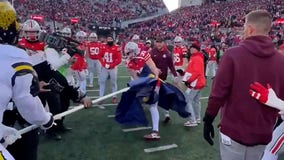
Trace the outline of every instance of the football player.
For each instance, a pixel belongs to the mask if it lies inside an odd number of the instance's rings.
[[[96,33],[94,33],[94,32],[90,34],[88,38],[88,43],[86,44],[88,60],[87,58],[88,65],[89,77],[89,83],[88,87],[93,87],[94,75],[95,69],[98,78],[100,77],[99,75],[101,66],[99,62],[99,57],[100,49],[102,45],[101,42],[98,41],[98,37]]]
[[[18,110],[25,120],[32,124],[40,125],[44,128],[50,128],[53,124],[53,116],[49,113],[45,111],[43,106],[38,96],[39,90],[39,85],[38,80],[35,73],[28,55],[25,51],[14,46],[17,44],[17,40],[19,32],[19,25],[16,20],[16,14],[15,10],[12,6],[8,1],[0,1],[0,16],[2,17],[0,20],[0,48],[1,52],[0,57],[0,67],[4,72],[0,72],[0,87],[2,91],[0,93],[0,118],[2,124],[3,114],[6,109],[7,109],[9,101],[11,100],[15,103]],[[2,142],[7,140],[7,143],[15,141],[18,138],[20,138],[19,133],[15,130],[1,124],[1,131],[0,138]],[[6,155],[8,153],[4,147],[0,147],[0,159],[6,159],[10,160],[15,159],[10,155]]]
[[[128,42],[125,47],[125,51],[124,51],[127,57],[125,64],[132,78],[135,79],[140,75],[145,65],[145,64],[150,68],[151,72],[155,74],[156,78],[159,78],[160,71],[156,66],[151,57],[149,53],[145,51],[140,51],[138,46],[136,43],[132,42]],[[160,139],[159,130],[159,113],[157,108],[158,106],[158,102],[154,103],[156,104],[151,104],[149,109],[151,114],[153,128],[151,133],[144,136],[145,141],[146,140],[158,140]]]
[[[75,54],[73,57],[77,60],[72,64],[71,68],[74,72],[75,73],[76,81],[77,82],[76,87],[80,87],[78,88],[84,93],[86,93],[86,79],[88,72],[87,67],[87,63],[84,55]],[[86,49],[85,45],[87,36],[86,32],[82,31],[80,31],[76,33],[76,37],[77,41],[81,42],[81,44],[78,48],[85,51]]]
[[[274,109],[280,110],[281,117],[283,120],[284,114],[284,101],[279,98],[269,84],[266,85],[268,86],[264,86],[257,82],[256,82],[250,85],[250,95],[257,100],[262,103],[269,107],[276,108]],[[284,146],[283,148],[284,140],[284,124],[283,122],[274,130],[271,142],[267,145],[261,160],[277,160],[279,155],[283,153],[284,153]]]
[[[100,52],[99,60],[101,64],[101,71],[99,75],[100,75],[99,82],[100,93],[99,94],[100,97],[104,96],[105,92],[105,84],[109,76],[110,76],[111,83],[112,88],[112,92],[116,92],[117,90],[117,66],[121,63],[122,59],[120,48],[119,46],[114,44],[114,40],[112,36],[108,36],[106,40],[107,43],[101,47]],[[115,95],[112,99],[113,104],[114,103],[117,103],[117,98]]]
[[[139,49],[139,51],[140,51],[144,50],[144,46],[145,47],[143,43],[140,42],[140,38],[139,35],[135,34],[135,36],[134,34],[131,40],[133,40],[131,41],[137,44]]]
[[[187,49],[183,44],[183,40],[180,36],[176,36],[174,40],[174,42],[173,57],[175,69],[177,70],[182,69],[180,70],[185,70],[188,60],[187,57]]]

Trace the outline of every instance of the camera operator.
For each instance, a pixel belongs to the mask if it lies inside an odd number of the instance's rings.
[[[61,94],[68,94],[65,97],[69,100],[71,99],[76,102],[82,101],[80,102],[90,105],[90,100],[73,87],[69,85],[67,81],[63,75],[56,70],[52,70],[51,63],[47,62],[46,56],[48,53],[45,54],[43,50],[44,50],[45,44],[44,42],[39,42],[39,36],[40,26],[36,21],[32,20],[27,20],[23,26],[24,38],[19,41],[18,45],[23,48],[25,48],[28,52],[32,61],[34,68],[38,74],[39,80],[44,81],[49,83],[48,87],[53,92],[44,92],[39,94],[43,104],[49,103],[48,104],[50,110],[54,115],[62,112]],[[61,131],[67,129],[63,125],[62,120],[56,121],[57,125],[46,132],[48,137],[56,140],[60,140],[62,138],[58,134],[58,130]]]
[[[70,85],[69,80],[74,78],[73,77],[72,73],[70,70],[70,64],[69,66],[70,61],[74,61],[73,57],[76,53],[77,49],[75,48],[65,48],[60,52],[56,51],[59,49],[51,47],[57,45],[50,45],[50,47],[48,43],[46,48],[45,46],[45,52],[47,59],[48,65],[49,63],[52,70],[51,70],[56,77],[60,78],[61,82],[58,81],[61,87],[62,85],[64,89],[61,91],[59,91],[60,107],[60,113],[67,111],[67,110],[70,105],[70,99],[74,101],[75,102],[81,102],[87,107],[91,106],[91,101],[87,96],[86,98],[86,94],[77,89],[75,89],[75,87]],[[61,36],[54,37],[61,39],[67,38],[65,39],[71,40],[71,29],[66,27],[61,32]],[[71,129],[72,128],[65,127],[63,124],[63,120],[64,118],[60,119],[62,120],[56,121],[57,125],[57,131],[62,132],[70,131]],[[44,75],[48,75],[44,69]],[[72,52],[68,50],[72,49],[73,49]],[[68,71],[70,71],[69,73],[68,75]]]

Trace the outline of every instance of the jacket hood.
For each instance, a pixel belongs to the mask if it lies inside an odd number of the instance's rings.
[[[246,48],[251,53],[255,55],[255,56],[262,57],[270,57],[274,55],[276,53],[275,46],[270,38],[266,36],[253,36],[246,39],[240,43],[240,46]]]

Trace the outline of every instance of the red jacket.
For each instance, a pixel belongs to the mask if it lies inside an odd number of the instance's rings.
[[[200,52],[198,52],[191,55],[189,63],[184,76],[183,81],[184,81],[191,85],[188,85],[187,87],[195,89],[201,89],[205,87],[206,82],[204,74],[204,58],[202,53]]]
[[[250,84],[256,81],[264,85],[269,83],[279,97],[279,98],[284,99],[284,76],[283,72],[284,62],[284,56],[280,54],[275,50],[274,45],[269,37],[261,36],[254,36],[246,39],[238,46],[228,49],[222,58],[215,77],[211,91],[206,112],[210,116],[215,117],[221,108],[221,117],[220,128],[221,132],[228,136],[239,143],[249,146],[254,145],[267,144],[271,141],[273,129],[275,124],[278,113],[278,110],[268,107],[252,98],[249,94]]]

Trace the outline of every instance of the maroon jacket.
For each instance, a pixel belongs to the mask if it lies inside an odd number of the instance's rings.
[[[168,68],[170,69],[172,74],[176,77],[177,75],[176,71],[174,67],[172,58],[168,50],[166,49],[165,48],[160,51],[156,48],[154,48],[154,49],[150,51],[150,54],[152,59],[157,67],[158,68],[160,69],[162,73],[160,74],[159,78],[163,79],[161,80],[167,80]]]
[[[239,44],[239,46],[228,49],[222,58],[221,62],[214,80],[207,108],[206,113],[214,117],[218,114],[219,109],[221,108],[221,117],[220,128],[221,132],[238,142],[247,146],[263,144],[268,144],[272,138],[272,134],[278,111],[264,105],[249,96],[249,85],[255,81],[259,82],[264,85],[270,83],[272,87],[280,98],[284,100],[284,75],[283,71],[284,65],[284,56],[279,53],[275,50],[271,39],[264,36],[254,36],[248,38]]]

